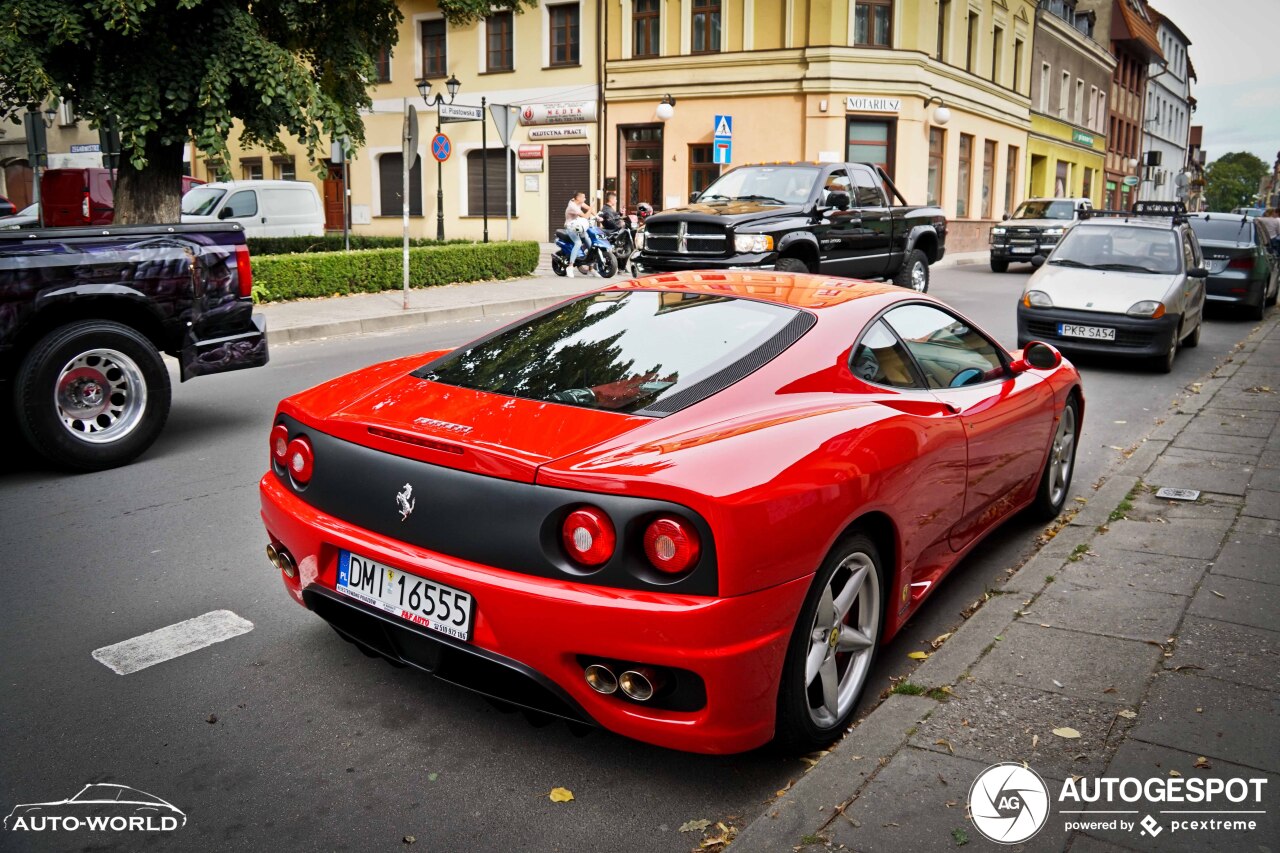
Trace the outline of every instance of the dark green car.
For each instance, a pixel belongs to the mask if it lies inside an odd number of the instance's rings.
[[[1261,319],[1267,307],[1275,304],[1280,283],[1280,261],[1268,251],[1268,237],[1260,222],[1255,218],[1236,214],[1206,213],[1190,216],[1189,222],[1201,247],[1209,275],[1206,295],[1209,302],[1230,303],[1242,306],[1252,319]]]

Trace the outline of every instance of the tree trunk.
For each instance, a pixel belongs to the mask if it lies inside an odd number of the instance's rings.
[[[117,171],[114,195],[114,223],[124,225],[175,223],[180,222],[181,180],[184,172],[181,146],[161,144],[155,136],[149,136],[145,148],[147,166],[141,171],[135,170],[126,155],[122,154],[120,166]]]

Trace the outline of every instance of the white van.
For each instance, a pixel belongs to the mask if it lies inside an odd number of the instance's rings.
[[[182,198],[182,223],[196,223],[225,221],[241,223],[247,237],[319,236],[324,234],[325,219],[320,197],[314,185],[305,181],[261,180],[246,180],[229,182],[214,182],[195,187]]]

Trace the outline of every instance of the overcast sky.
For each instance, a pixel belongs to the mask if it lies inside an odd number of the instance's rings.
[[[1192,123],[1204,126],[1203,146],[1211,161],[1229,152],[1248,150],[1271,166],[1280,150],[1280,2],[1273,0],[1153,0],[1152,6],[1175,23],[1192,42],[1188,52],[1199,80],[1192,83],[1192,93],[1199,103]]]

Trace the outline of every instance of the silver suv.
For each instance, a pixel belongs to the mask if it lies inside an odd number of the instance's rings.
[[[1083,197],[1030,198],[1019,205],[1012,217],[1006,215],[1003,223],[992,228],[990,234],[990,265],[993,272],[1002,273],[1006,271],[1010,262],[1030,262],[1034,255],[1047,255],[1065,232],[1084,211],[1092,210],[1092,200]]]

